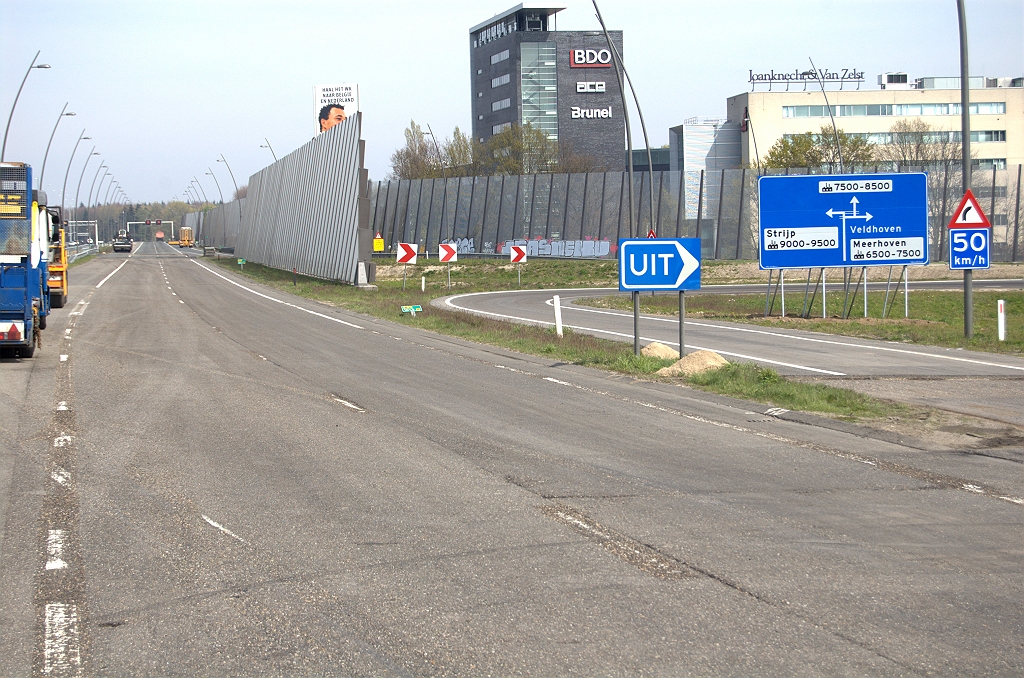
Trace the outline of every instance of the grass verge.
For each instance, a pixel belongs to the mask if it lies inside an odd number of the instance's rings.
[[[553,329],[505,322],[432,307],[429,300],[447,294],[446,280],[440,283],[436,275],[446,273],[443,265],[428,273],[418,266],[417,275],[402,288],[402,280],[377,280],[378,292],[361,291],[352,286],[308,277],[247,262],[242,270],[233,259],[206,260],[282,291],[337,307],[471,341],[550,358],[557,362],[599,368],[637,377],[660,380],[654,373],[674,361],[633,355],[631,345],[573,332],[566,327],[563,339],[558,339]],[[750,364],[732,364],[717,371],[685,379],[685,383],[699,389],[794,410],[816,412],[848,420],[886,416],[906,408],[850,391],[822,385],[790,382],[773,371]],[[516,287],[515,267],[486,262],[468,274],[460,270],[462,293]],[[576,286],[592,285],[604,272],[596,266],[574,277],[588,281]],[[424,307],[416,317],[401,312],[401,306],[417,305]],[[434,276],[425,291],[411,284],[430,274]],[[549,272],[551,287],[567,287],[557,274]]]
[[[803,286],[798,292],[787,296],[787,316],[764,317],[765,296],[688,293],[686,297],[687,319],[723,319],[765,326],[782,327],[889,341],[913,343],[1017,355],[1024,353],[1024,291],[974,291],[974,337],[968,341],[963,335],[963,292],[912,291],[909,298],[910,318],[904,318],[904,300],[902,292],[888,303],[896,305],[889,312],[889,318],[882,319],[884,294],[869,293],[868,318],[863,317],[863,297],[857,296],[850,319],[838,318],[844,300],[842,292],[829,292],[827,302],[830,317],[823,319],[820,292],[807,319],[798,317],[803,310]],[[641,295],[641,313],[678,316],[678,295]],[[603,308],[632,310],[630,297],[616,295],[577,300],[577,303]],[[998,341],[996,306],[999,299],[1006,301],[1006,341]],[[781,301],[776,299],[774,314],[781,314]]]

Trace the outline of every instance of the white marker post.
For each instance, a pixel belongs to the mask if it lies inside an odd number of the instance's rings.
[[[425,276],[421,276],[421,291],[425,292]]]
[[[1005,341],[1005,300],[998,300],[997,305],[998,341]]]
[[[563,336],[560,300],[559,295],[554,295],[553,302],[555,317],[555,322],[557,337],[562,338]]]

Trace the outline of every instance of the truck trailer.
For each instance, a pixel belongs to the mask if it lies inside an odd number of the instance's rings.
[[[32,191],[32,168],[24,163],[0,163],[0,351],[5,357],[13,354],[23,358],[31,358],[40,343],[40,331],[45,328],[50,309],[48,260],[50,255],[50,216],[45,206],[46,198],[42,191]]]

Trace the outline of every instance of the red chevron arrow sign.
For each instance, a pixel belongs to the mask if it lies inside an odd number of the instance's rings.
[[[524,246],[512,246],[510,249],[510,257],[511,263],[521,263],[527,261],[527,248]]]
[[[445,244],[443,243],[439,245],[439,258],[441,262],[452,262],[457,261],[457,245],[453,244]]]
[[[399,243],[397,253],[397,263],[412,264],[416,264],[418,247],[415,243]]]

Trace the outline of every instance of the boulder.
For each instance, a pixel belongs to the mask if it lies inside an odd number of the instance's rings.
[[[699,350],[684,357],[672,365],[661,369],[656,374],[660,376],[674,377],[693,375],[717,369],[730,363],[715,352],[707,350]]]
[[[648,357],[652,357],[662,359],[668,359],[679,360],[679,353],[677,350],[658,342],[653,342],[641,349],[641,354]]]

